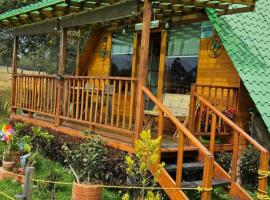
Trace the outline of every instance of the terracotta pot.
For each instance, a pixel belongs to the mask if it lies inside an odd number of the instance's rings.
[[[100,183],[100,185],[98,185],[80,184],[73,182],[72,193],[72,200],[101,200],[102,195],[102,191],[103,187]]]
[[[13,161],[8,162],[10,161],[3,161],[2,164],[3,169],[7,171],[13,171],[13,170],[15,166],[15,162]]]

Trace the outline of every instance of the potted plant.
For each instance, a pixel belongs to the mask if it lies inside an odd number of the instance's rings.
[[[105,172],[107,150],[103,141],[97,135],[88,140],[87,142],[79,144],[78,146],[71,148],[65,145],[62,148],[65,154],[65,162],[70,166],[71,170],[76,178],[73,184],[72,193],[72,200],[100,200],[102,195],[103,183],[99,180],[103,180],[104,170]]]
[[[15,132],[11,125],[5,125],[2,127],[2,131],[0,131],[0,133],[1,141],[5,143],[6,145],[2,155],[2,166],[5,170],[10,171],[11,171],[14,169],[15,165],[15,161],[19,160],[17,159],[20,155],[19,153],[14,150],[18,150],[17,149]]]

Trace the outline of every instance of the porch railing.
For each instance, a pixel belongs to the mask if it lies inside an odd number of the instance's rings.
[[[114,130],[120,130],[125,133],[131,133],[134,129],[134,122],[135,118],[134,114],[135,102],[135,97],[137,89],[137,78],[113,77],[94,77],[62,76],[62,77],[43,75],[27,75],[15,74],[16,89],[15,102],[14,107],[27,111],[32,115],[34,113],[52,117],[56,120],[65,121],[75,122],[89,125],[91,129],[95,129],[97,127]]]
[[[226,173],[224,174],[225,170],[219,170],[219,173],[223,174],[223,177],[229,178],[231,181],[231,193],[235,192],[235,187],[240,187],[237,184],[237,180],[239,176],[239,158],[244,149],[249,145],[253,146],[260,154],[259,170],[265,173],[268,169],[269,152],[251,137],[242,129],[234,122],[233,118],[229,116],[222,112],[214,106],[213,102],[208,101],[194,86],[191,93],[190,118],[194,120],[190,121],[191,130],[200,131],[209,131],[209,144],[208,149],[213,155],[217,137],[221,134],[225,134],[226,132],[230,132],[232,136],[231,142],[233,146],[232,155],[232,160],[230,174]],[[223,94],[223,90],[227,90],[227,96],[226,101],[227,103],[226,108],[231,106],[233,107],[238,104],[236,99],[238,98],[238,93],[236,88],[224,88],[226,87],[220,89]],[[258,190],[260,194],[264,195],[264,191],[267,191],[267,176],[259,176],[258,183]],[[199,105],[198,125],[195,124],[196,117],[195,110]],[[204,109],[205,111],[205,125],[202,129],[202,115]],[[235,103],[233,104],[229,104],[230,101]],[[239,194],[233,194],[236,196]]]

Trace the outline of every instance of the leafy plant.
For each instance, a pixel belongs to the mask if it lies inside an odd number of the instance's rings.
[[[77,182],[87,183],[85,184],[91,183],[94,179],[98,179],[97,180],[101,179],[103,174],[106,163],[106,158],[107,150],[104,143],[100,138],[101,137],[96,136],[88,140],[87,142],[83,143],[72,149],[68,148],[69,147],[65,145],[61,148],[64,150],[66,157],[64,162],[72,167],[76,173],[78,177],[78,178]]]
[[[221,153],[217,153],[216,156],[216,160],[221,167],[227,172],[229,172],[230,168],[231,170],[232,153],[230,152],[219,152]]]
[[[260,156],[258,151],[251,145],[249,145],[243,152],[240,158],[240,166],[239,164],[240,172],[240,176],[243,184],[244,184],[252,190],[252,189],[256,188],[258,177],[259,162]]]
[[[5,96],[1,95],[0,96],[0,116],[8,116],[9,112],[10,106],[9,102]]]
[[[140,193],[140,195],[139,199],[143,199],[147,200],[151,199],[153,200],[157,200],[161,199],[159,193],[155,194],[151,191],[148,191],[146,195],[145,188],[149,180],[149,171],[152,166],[157,165],[157,167],[155,173],[153,174],[154,178],[153,180],[153,184],[156,183],[160,173],[161,168],[164,167],[164,163],[160,164],[158,164],[159,158],[159,149],[161,141],[160,137],[156,139],[152,139],[150,130],[146,131],[143,131],[140,136],[140,138],[135,144],[135,158],[130,156],[126,156],[126,162],[127,166],[128,166],[126,170],[128,175],[133,179],[140,177],[142,189]],[[124,200],[128,200],[129,198],[129,194],[125,194],[123,197]]]

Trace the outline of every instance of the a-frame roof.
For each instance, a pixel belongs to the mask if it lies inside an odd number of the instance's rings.
[[[208,9],[207,12],[211,21],[218,33],[223,43],[241,78],[263,119],[270,133],[270,20],[270,0],[257,0],[256,4],[256,8],[254,12],[244,13],[219,17],[214,9]]]

